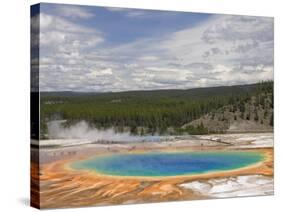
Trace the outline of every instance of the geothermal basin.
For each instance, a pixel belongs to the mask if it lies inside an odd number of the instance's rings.
[[[253,165],[264,160],[264,154],[260,152],[252,152],[234,151],[228,150],[230,151],[189,151],[181,152],[183,151],[171,152],[156,152],[134,153],[116,154],[104,155],[92,158],[74,162],[70,166],[71,168],[77,170],[86,170],[105,175],[139,177],[166,177],[186,175],[195,175],[209,173],[213,172],[228,171],[242,168]]]

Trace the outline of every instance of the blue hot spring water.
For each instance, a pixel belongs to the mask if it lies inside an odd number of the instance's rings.
[[[228,151],[218,151],[214,152],[161,152],[139,153],[117,154],[112,155],[100,156],[85,160],[72,163],[70,167],[80,170],[91,170],[101,174],[119,176],[131,176],[154,177],[158,177],[186,175],[199,174],[237,169],[251,165],[263,160],[263,154],[256,152]]]

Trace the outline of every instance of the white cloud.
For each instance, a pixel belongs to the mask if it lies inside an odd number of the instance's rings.
[[[124,8],[114,7],[106,7],[107,10],[113,12],[121,12],[129,10],[128,8]]]
[[[75,18],[83,19],[87,19],[95,17],[95,14],[86,9],[85,7],[72,5],[61,5],[63,6],[58,6],[56,7],[57,13],[61,16],[69,18],[72,18],[77,19]]]
[[[163,67],[167,70],[172,67],[176,67],[179,72],[183,72],[188,71],[194,74],[187,77],[194,82],[181,84],[182,88],[202,86],[225,85],[251,83],[261,80],[273,79],[273,18],[232,16],[224,15],[218,15],[196,27],[183,30],[155,39],[148,39],[128,44],[116,50],[123,53],[128,52],[132,55],[137,54],[143,55],[140,58],[150,54],[157,55],[158,59],[154,61],[144,61],[141,63],[144,67],[148,66]],[[218,76],[210,75],[210,73],[216,74]],[[158,74],[167,75],[163,72]],[[216,73],[221,71],[223,74]],[[267,69],[272,71],[265,71]],[[262,69],[257,67],[263,67]]]
[[[91,70],[90,73],[87,74],[87,76],[94,78],[101,76],[105,76],[112,75],[112,69],[110,68],[105,68],[107,69],[99,70]]]
[[[142,56],[138,58],[139,60],[146,61],[155,61],[159,59],[159,58],[155,56],[151,56],[147,55],[148,56]]]
[[[173,88],[182,89],[194,87],[199,87],[253,83],[263,80],[273,79],[273,18],[221,15],[214,16],[208,20],[192,28],[185,29],[158,37],[140,39],[130,43],[108,47],[103,34],[96,29],[83,27],[63,18],[49,15],[41,14],[41,60],[42,64],[40,73],[42,90],[106,91],[112,91]],[[119,12],[124,9],[114,8],[109,8]]]
[[[86,28],[68,21],[62,18],[42,13],[40,15],[40,45],[52,45],[53,48],[56,48],[56,45],[61,44],[65,45],[62,48],[70,44],[75,48],[75,45],[84,45],[86,46],[91,45],[91,47],[103,41],[102,36],[100,32],[94,29]]]
[[[148,18],[160,16],[166,16],[170,14],[175,14],[171,12],[170,13],[162,11],[147,10],[141,9],[134,9],[126,8],[110,7],[106,7],[107,10],[111,12],[116,12],[122,14],[127,17],[130,18]]]
[[[146,12],[145,12],[141,10],[130,10],[127,14],[128,17],[146,17]]]
[[[43,13],[41,13],[40,16],[40,86],[41,90],[75,90],[83,85],[85,80],[89,79],[82,77],[85,75],[92,69],[95,62],[90,60],[86,61],[85,59],[89,51],[93,51],[97,46],[104,42],[103,34],[97,30],[81,26],[63,18]]]

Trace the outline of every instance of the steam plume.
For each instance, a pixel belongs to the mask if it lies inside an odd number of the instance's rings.
[[[69,127],[63,127],[62,125],[63,121],[52,121],[48,123],[48,135],[50,139],[85,139],[89,140],[93,142],[101,141],[102,140],[120,142],[131,142],[140,141],[144,140],[145,137],[141,136],[136,136],[130,135],[130,132],[120,133],[115,132],[113,128],[111,128],[104,130],[100,130],[96,128],[90,127],[87,122],[83,121],[77,123]]]

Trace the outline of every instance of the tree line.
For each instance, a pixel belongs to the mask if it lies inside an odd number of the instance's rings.
[[[113,127],[118,131],[123,131],[127,126],[132,134],[139,134],[145,132],[139,132],[139,127],[146,129],[146,133],[152,134],[156,132],[163,133],[167,131],[167,128],[172,127],[178,130],[183,125],[197,119],[203,115],[216,110],[226,105],[234,105],[235,110],[243,111],[244,103],[254,95],[258,98],[257,104],[265,105],[265,93],[272,93],[272,106],[273,108],[273,81],[268,81],[250,85],[228,86],[192,89],[186,90],[166,90],[144,91],[132,91],[112,93],[100,93],[42,92],[40,102],[40,113],[41,137],[47,134],[47,121],[62,119],[66,120],[65,127],[69,126],[83,120],[98,128],[106,128]],[[204,126],[200,126],[200,129],[204,130]]]

